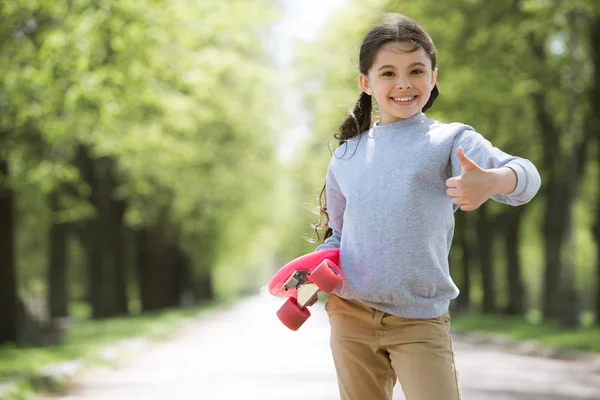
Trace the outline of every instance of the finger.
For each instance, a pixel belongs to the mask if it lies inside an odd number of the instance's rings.
[[[461,205],[463,202],[462,198],[458,197],[452,197],[451,200],[452,198],[452,203],[456,205]]]
[[[472,211],[478,208],[478,206],[471,204],[464,204],[460,206],[460,209],[463,211]]]
[[[467,157],[462,148],[461,146],[457,151],[457,157],[462,166],[463,172],[466,171],[479,168],[478,167],[478,165],[469,158]]]
[[[460,177],[451,177],[453,178],[449,178],[446,182],[446,186],[450,188],[457,188],[460,182]]]
[[[463,193],[459,190],[454,188],[448,188],[446,192],[448,196],[453,197],[460,197],[462,194]]]

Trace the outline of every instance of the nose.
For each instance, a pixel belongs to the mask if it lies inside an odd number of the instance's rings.
[[[412,86],[409,79],[405,77],[400,77],[398,80],[396,85],[398,89],[410,89]]]

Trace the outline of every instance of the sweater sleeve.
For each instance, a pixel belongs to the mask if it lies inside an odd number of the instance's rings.
[[[343,224],[343,219],[346,203],[345,197],[340,188],[332,170],[331,163],[327,171],[326,182],[326,203],[329,220],[328,225],[333,231],[333,235],[326,239],[323,244],[319,245],[316,249],[317,251],[327,249],[336,248],[340,247]]]
[[[537,169],[529,160],[507,154],[495,147],[480,134],[467,127],[466,129],[456,135],[453,145],[451,157],[451,162],[452,176],[459,176],[462,172],[462,168],[456,154],[459,147],[462,147],[465,154],[478,165],[482,168],[487,169],[506,167],[511,168],[515,173],[517,177],[517,184],[515,190],[509,194],[498,194],[492,197],[493,200],[509,205],[516,206],[527,203],[535,196],[539,189],[541,184],[541,179]]]

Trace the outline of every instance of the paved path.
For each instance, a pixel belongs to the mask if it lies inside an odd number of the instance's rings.
[[[314,307],[313,315],[298,332],[289,331],[280,324],[274,314],[280,304],[280,300],[267,297],[258,297],[245,300],[228,310],[190,324],[172,340],[156,345],[118,368],[94,370],[80,378],[71,395],[61,398],[67,400],[201,399],[212,400],[334,400],[338,398],[335,374],[328,347],[329,333],[327,318],[321,304]],[[600,375],[595,374],[583,364],[510,354],[481,345],[470,345],[456,340],[455,347],[465,400],[577,400],[600,399]],[[398,386],[393,400],[404,399]]]

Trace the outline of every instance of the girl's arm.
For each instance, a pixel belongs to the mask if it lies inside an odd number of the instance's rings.
[[[320,250],[340,247],[343,224],[343,217],[346,204],[346,200],[336,180],[330,165],[326,177],[326,202],[329,219],[328,226],[333,229],[333,234],[328,238],[321,245],[316,248],[317,251]]]
[[[340,248],[341,238],[341,234],[338,232],[334,230],[332,235],[325,240],[323,244],[319,245],[316,249],[316,251],[317,251],[334,248]]]
[[[452,177],[447,184],[451,198],[457,183],[457,179],[468,172],[471,188],[478,188],[476,196],[487,196],[484,201],[491,198],[499,202],[515,206],[521,205],[530,201],[539,190],[541,183],[541,178],[535,166],[528,160],[507,154],[495,147],[481,135],[467,128],[456,135],[452,149],[451,160]],[[466,184],[467,178],[464,178],[462,183]],[[481,170],[477,172],[477,167]]]
[[[503,167],[499,168],[488,169],[487,171],[489,178],[492,183],[492,191],[494,195],[499,194],[509,194],[514,192],[517,186],[518,180],[517,176],[515,172],[512,168],[508,167]]]

